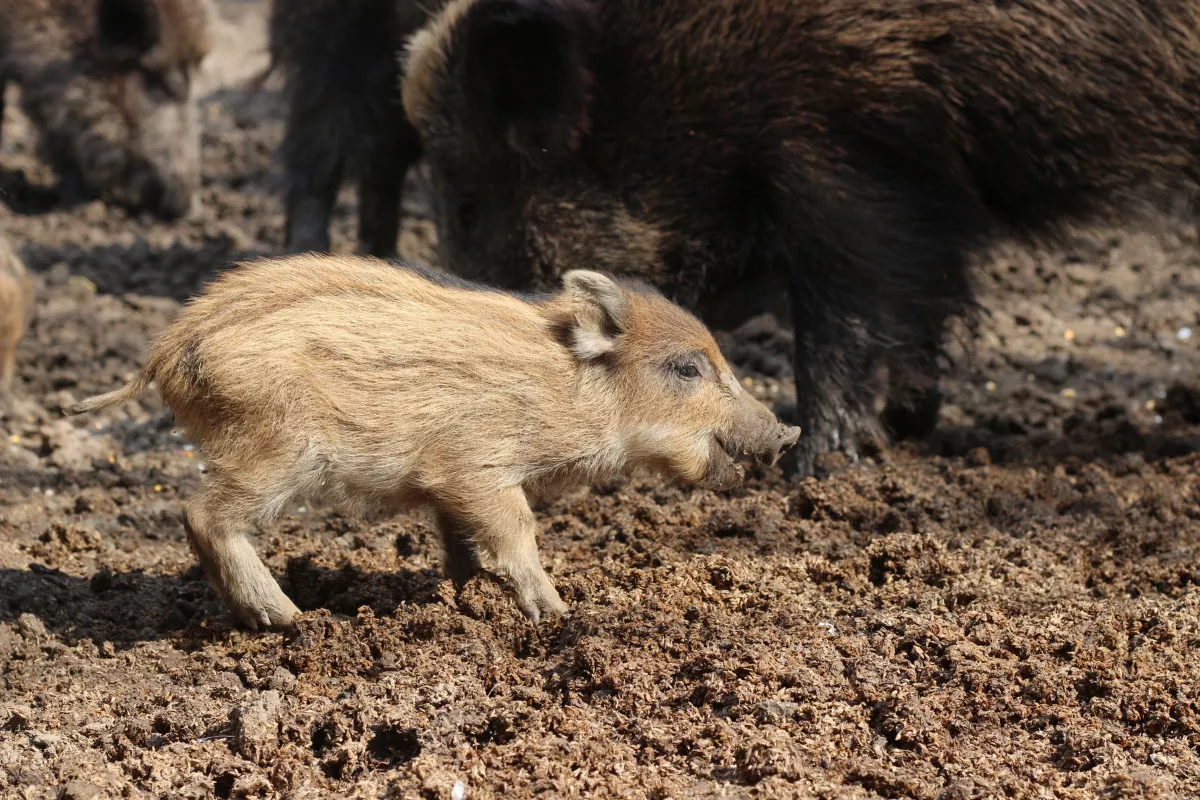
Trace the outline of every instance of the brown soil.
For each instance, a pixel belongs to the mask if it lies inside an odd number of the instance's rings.
[[[137,367],[142,350],[185,300],[232,257],[275,251],[282,238],[272,150],[281,133],[275,95],[248,96],[231,85],[256,66],[244,48],[261,46],[261,4],[226,1],[225,13],[240,15],[215,63],[224,83],[205,100],[206,209],[198,219],[168,227],[97,206],[45,210],[50,181],[10,103],[3,157],[13,213],[0,206],[0,229],[22,249],[38,280],[38,320],[21,349],[17,395],[0,420],[0,787],[3,797],[450,797],[460,780],[466,797],[1200,797],[1200,303],[1200,245],[1190,227],[1158,233],[1081,234],[1053,253],[1003,249],[986,258],[980,273],[986,314],[944,381],[949,398],[937,436],[851,466],[829,457],[823,478],[791,483],[766,468],[729,496],[641,483],[594,491],[541,510],[544,558],[572,613],[534,628],[493,580],[476,580],[458,599],[440,576],[435,532],[420,514],[358,523],[313,506],[296,506],[257,540],[260,551],[305,613],[294,634],[249,634],[233,629],[195,566],[182,534],[179,500],[197,489],[201,465],[154,396],[83,420],[60,416],[65,403],[114,386]],[[786,402],[788,333],[759,319],[724,339],[755,388]],[[433,235],[414,191],[403,251],[427,260]],[[349,196],[340,213],[335,243],[351,247],[353,205]]]

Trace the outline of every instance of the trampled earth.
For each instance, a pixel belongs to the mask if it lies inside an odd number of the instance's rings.
[[[976,331],[963,331],[944,385],[949,396],[937,435],[850,463],[829,457],[821,478],[788,482],[777,469],[759,468],[745,487],[725,495],[638,482],[602,488],[540,508],[543,559],[572,612],[533,627],[496,581],[476,579],[459,598],[441,578],[436,533],[423,515],[349,521],[320,506],[294,506],[255,543],[304,614],[295,633],[248,634],[233,628],[195,565],[183,535],[179,501],[197,489],[203,467],[155,396],[89,417],[64,419],[61,407],[121,383],[184,300],[233,259],[278,252],[283,237],[274,149],[282,133],[280,102],[270,85],[254,94],[240,83],[263,64],[264,3],[229,0],[204,104],[205,207],[197,218],[167,226],[99,206],[53,208],[53,178],[34,158],[30,133],[10,102],[5,123],[0,224],[36,275],[39,317],[20,350],[16,394],[0,421],[0,796],[17,798],[388,797],[492,797],[1186,798],[1200,796],[1200,250],[1194,226],[1170,223],[1161,231],[1083,231],[1051,251],[1004,247],[983,258],[978,274],[985,308]],[[790,393],[789,332],[763,317],[721,337],[751,389],[785,406]],[[401,251],[417,261],[435,257],[419,176],[413,176]],[[353,248],[352,193],[338,210],[335,246]]]

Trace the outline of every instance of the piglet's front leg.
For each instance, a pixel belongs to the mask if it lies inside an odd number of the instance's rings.
[[[444,539],[448,542],[468,542],[480,567],[511,581],[518,606],[531,621],[538,622],[543,616],[564,613],[568,608],[540,564],[536,543],[537,523],[523,490],[515,487],[439,503],[438,513]],[[447,572],[455,581],[467,565],[457,543],[453,548],[447,547]]]

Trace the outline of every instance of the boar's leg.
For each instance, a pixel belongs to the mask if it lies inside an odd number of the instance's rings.
[[[812,474],[818,454],[840,448],[854,459],[863,439],[883,440],[883,426],[878,414],[879,382],[873,378],[880,365],[919,365],[915,371],[889,369],[898,374],[894,392],[889,381],[887,420],[900,433],[921,434],[936,423],[936,381],[925,380],[923,389],[915,392],[899,378],[934,368],[948,318],[969,310],[971,302],[965,255],[986,229],[986,215],[977,198],[960,188],[951,169],[917,153],[881,153],[864,146],[850,157],[856,171],[841,170],[809,182],[814,189],[790,199],[785,208],[805,210],[788,218],[789,238],[772,236],[766,250],[788,273],[795,334],[796,423],[803,428],[794,463],[802,476]]]
[[[479,571],[480,566],[476,551],[472,544],[470,531],[462,525],[460,520],[452,516],[439,512],[437,516],[438,525],[441,533],[444,553],[444,573],[460,589]]]
[[[532,622],[538,622],[543,614],[550,615],[564,612],[568,609],[540,564],[536,541],[537,523],[523,490],[517,486],[469,499],[455,498],[453,502],[439,502],[439,518],[450,521],[450,531],[469,531],[469,542],[482,568],[511,581],[519,608]]]
[[[285,250],[289,253],[319,252],[325,253],[330,251],[330,221],[341,181],[341,164],[331,173],[324,173],[320,182],[304,180],[290,180],[285,202],[286,232]]]
[[[937,425],[942,399],[938,371],[937,359],[941,352],[940,342],[932,338],[915,349],[912,357],[899,360],[890,365],[886,404],[881,413],[881,421],[887,434],[897,440],[923,437],[931,434]],[[945,321],[933,320],[939,330]]]
[[[285,206],[285,249],[290,253],[313,252],[330,252],[330,222],[342,180],[347,157],[344,151],[349,136],[334,115],[316,105],[317,99],[305,96],[293,98],[284,139],[280,148],[285,178],[284,202]]]
[[[251,630],[288,625],[300,611],[283,592],[256,553],[246,534],[248,514],[243,514],[233,494],[223,492],[218,485],[209,485],[187,504],[185,515],[185,530],[190,546],[200,561],[209,580],[235,618]]]
[[[376,136],[360,168],[359,181],[359,249],[361,253],[387,259],[395,257],[402,210],[402,195],[406,173],[411,165],[419,159],[421,152],[416,132],[404,118]]]

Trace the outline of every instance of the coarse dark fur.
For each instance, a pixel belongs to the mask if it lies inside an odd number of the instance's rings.
[[[400,70],[396,52],[442,2],[433,0],[273,0],[269,26],[271,69],[283,73],[288,112],[285,137],[279,151],[285,175],[284,195],[287,249],[292,252],[330,250],[330,217],[346,172],[357,173],[359,200],[359,251],[381,257],[395,256],[404,179],[408,169],[422,154],[416,134],[405,117],[399,95]]]
[[[708,315],[733,291],[773,274],[787,281],[795,329],[800,471],[811,471],[815,455],[890,428],[895,435],[925,434],[937,421],[936,364],[948,320],[973,306],[967,258],[995,235],[1047,235],[1062,223],[1156,208],[1196,186],[1200,115],[1200,1],[1173,0],[455,0],[411,42],[403,99],[433,168],[443,260],[461,274],[507,285],[538,284],[577,264],[644,275]],[[880,425],[880,392],[889,397]]]
[[[22,108],[39,130],[41,148],[60,178],[63,198],[69,202],[97,197],[173,220],[191,209],[200,181],[200,136],[194,84],[201,62],[210,49],[211,8],[207,0],[0,0],[0,111],[5,84],[10,80],[20,87]]]

